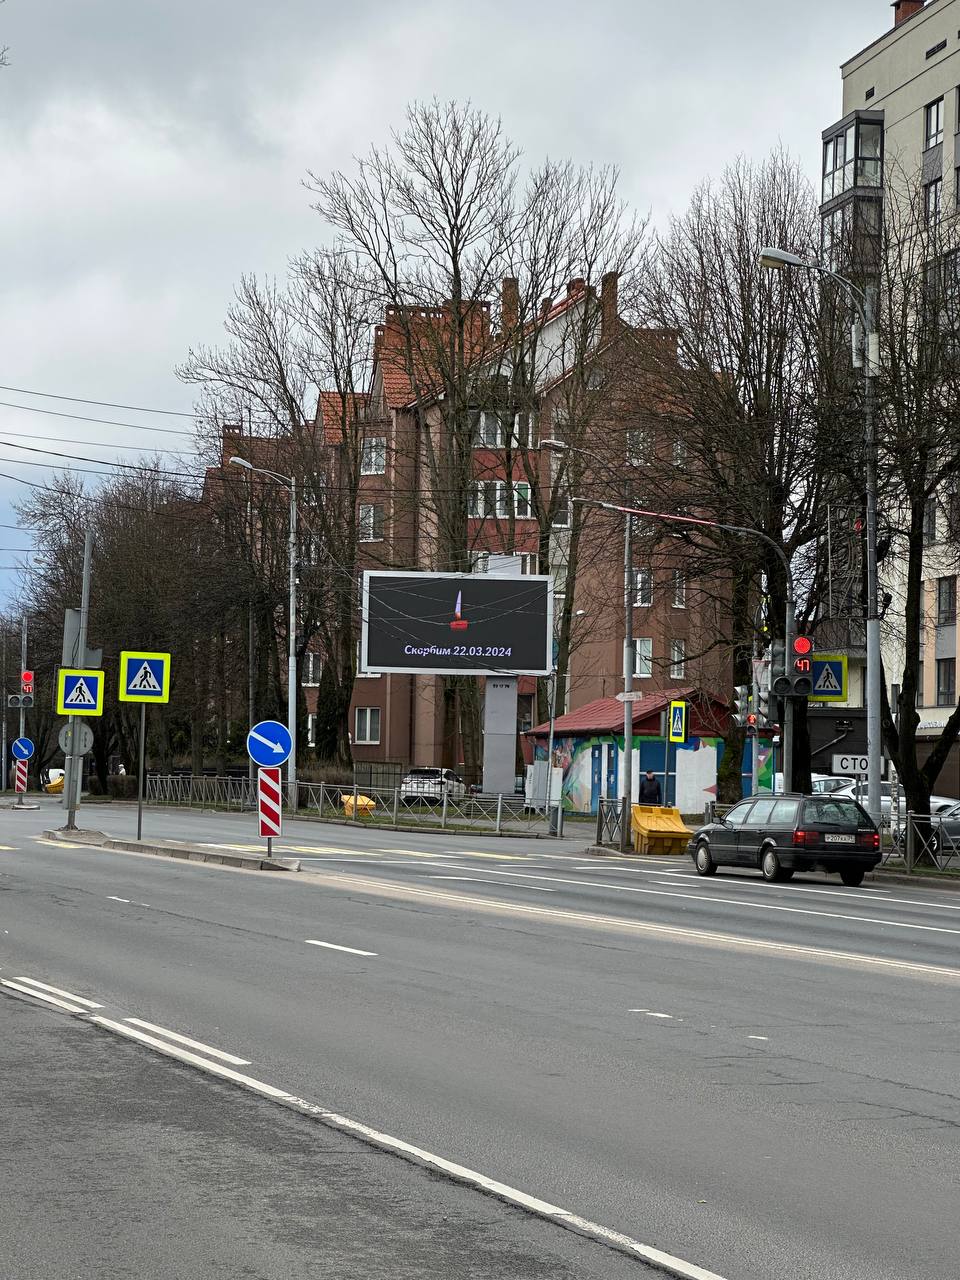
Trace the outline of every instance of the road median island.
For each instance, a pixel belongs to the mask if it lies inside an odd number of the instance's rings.
[[[160,839],[141,840],[110,837],[107,833],[95,831],[68,831],[57,829],[42,832],[43,838],[68,845],[80,845],[117,852],[130,852],[231,867],[235,869],[300,872],[302,860],[282,857],[265,858],[257,855],[192,845],[180,841]]]

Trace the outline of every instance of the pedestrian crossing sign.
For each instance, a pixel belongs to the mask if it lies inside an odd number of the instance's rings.
[[[687,726],[688,704],[684,701],[672,701],[670,705],[669,728],[669,740],[672,743],[682,744],[687,742]]]
[[[846,702],[848,691],[848,660],[846,654],[817,654],[812,660],[812,673],[813,689],[809,696],[809,700],[815,702]]]
[[[119,699],[124,702],[149,703],[165,703],[169,701],[171,671],[171,658],[169,653],[134,651],[123,651],[120,656]]]
[[[104,672],[100,670],[93,670],[61,668],[58,673],[56,712],[61,716],[101,716],[103,712],[104,684]]]

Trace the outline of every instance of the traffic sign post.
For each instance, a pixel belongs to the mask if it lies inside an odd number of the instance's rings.
[[[277,767],[259,767],[258,772],[258,805],[259,835],[267,840],[267,858],[272,857],[272,842],[274,837],[279,837],[282,832],[281,769]]]
[[[18,807],[22,802],[21,797],[27,791],[28,764],[26,759],[17,759],[15,763],[15,790],[18,797],[17,801]]]
[[[142,820],[145,777],[146,707],[148,703],[166,704],[169,700],[171,677],[171,657],[169,653],[145,651],[122,651],[120,655],[119,676],[119,701],[139,703],[141,708],[138,765],[138,799],[137,840],[142,839]]]

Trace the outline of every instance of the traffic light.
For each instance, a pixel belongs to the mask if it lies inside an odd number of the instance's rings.
[[[750,688],[744,684],[734,687],[734,696],[732,714],[733,723],[738,726],[743,726],[747,724],[750,711]]]
[[[765,724],[771,723],[771,710],[770,705],[771,693],[769,688],[760,688],[758,692],[758,702],[757,711],[760,718],[760,723]]]
[[[772,685],[773,692],[778,698],[807,698],[813,691],[813,658],[814,646],[812,638],[806,635],[799,635],[793,639],[790,667],[774,678]]]
[[[758,726],[758,717],[756,713],[751,713],[747,715],[746,720],[747,735],[754,738],[757,734]]]

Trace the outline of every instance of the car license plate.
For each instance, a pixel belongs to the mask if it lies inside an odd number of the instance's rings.
[[[855,835],[841,834],[825,834],[824,838],[825,843],[846,844],[854,844],[856,839]]]

